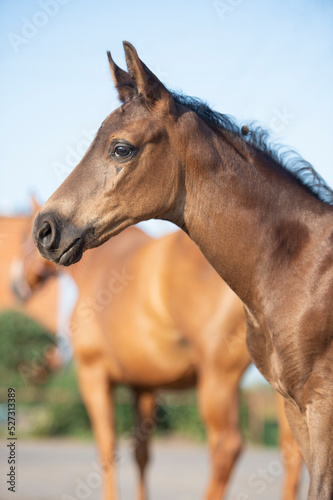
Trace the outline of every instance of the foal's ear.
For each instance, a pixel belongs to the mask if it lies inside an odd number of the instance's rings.
[[[172,95],[160,81],[140,59],[134,47],[129,42],[125,41],[123,43],[125,54],[126,62],[129,74],[136,84],[138,91],[144,98],[149,107],[159,104],[166,104],[169,112],[173,113],[174,104]]]
[[[110,51],[107,51],[108,60],[109,60],[110,71],[115,85],[118,92],[119,101],[124,102],[129,101],[139,94],[135,83],[128,73],[116,65],[111,56]]]

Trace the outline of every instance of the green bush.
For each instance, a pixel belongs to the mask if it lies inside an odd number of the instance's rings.
[[[160,410],[164,412],[165,416],[164,425],[156,429],[162,432],[168,431],[201,440],[205,438],[205,429],[199,414],[198,408],[196,404],[188,404],[184,405],[164,405],[160,407]]]
[[[37,322],[20,312],[13,310],[6,310],[0,313],[0,380],[6,380],[7,385],[12,384],[17,386],[24,385],[29,382],[37,383],[45,380],[48,373],[48,367],[47,356],[50,351],[56,344],[56,338],[42,326]]]
[[[80,437],[91,437],[92,433],[88,414],[82,402],[74,402],[72,403],[51,403],[36,406],[34,410],[38,416],[38,414],[42,414],[43,418],[36,418],[36,424],[32,434],[38,436],[53,436],[68,435]]]
[[[277,421],[275,420],[265,420],[264,425],[263,445],[276,447],[278,443],[278,434],[279,430]]]

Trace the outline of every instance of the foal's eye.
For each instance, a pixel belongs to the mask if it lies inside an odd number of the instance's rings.
[[[131,144],[127,141],[123,139],[116,139],[110,144],[109,151],[109,155],[114,158],[115,158],[117,162],[125,162],[131,160],[133,156],[139,151]]]
[[[124,158],[130,156],[132,152],[132,150],[129,146],[125,145],[119,145],[114,148],[114,155],[117,157]]]

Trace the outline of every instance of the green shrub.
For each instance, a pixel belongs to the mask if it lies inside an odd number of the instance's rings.
[[[163,419],[158,416],[157,420],[156,430],[158,434],[172,433],[179,434],[201,440],[205,438],[205,430],[196,405],[194,404],[188,404],[184,405],[162,405],[158,407],[158,412],[163,415]]]
[[[50,403],[36,406],[33,411],[35,411],[37,416],[35,428],[33,430],[32,434],[38,436],[53,436],[68,435],[80,437],[91,437],[92,433],[89,418],[84,405],[80,402],[75,402],[71,403]]]
[[[265,420],[264,425],[263,445],[276,447],[278,443],[278,434],[279,430],[277,421],[275,420]]]
[[[37,322],[20,312],[13,310],[6,310],[0,313],[0,380],[6,380],[7,385],[12,384],[17,386],[24,385],[31,382],[37,383],[45,380],[49,371],[48,366],[47,357],[50,351],[56,344],[56,338],[42,326]]]

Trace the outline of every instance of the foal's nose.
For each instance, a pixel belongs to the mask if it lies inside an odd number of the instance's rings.
[[[61,265],[70,265],[77,261],[81,258],[85,241],[86,229],[77,227],[67,218],[58,213],[59,212],[40,212],[37,216],[34,223],[32,233],[32,237],[41,255],[45,258]]]
[[[49,251],[53,249],[56,239],[57,233],[57,229],[55,221],[49,214],[45,218],[38,216],[34,224],[33,235],[35,242],[40,250],[43,249]]]

